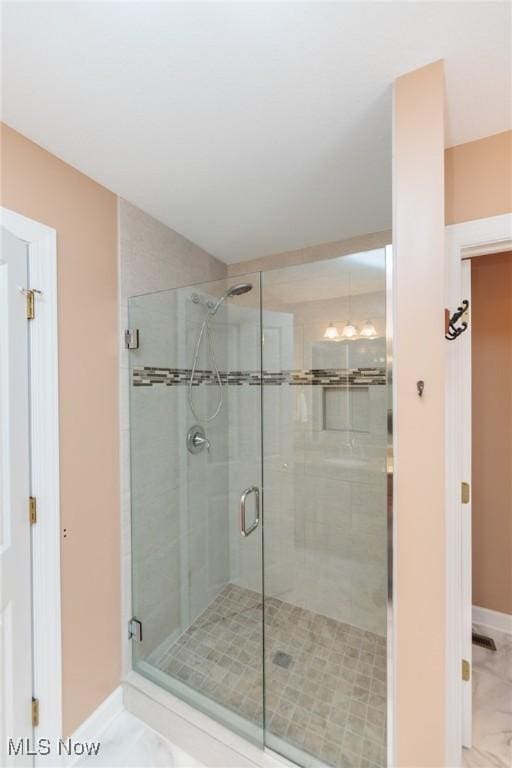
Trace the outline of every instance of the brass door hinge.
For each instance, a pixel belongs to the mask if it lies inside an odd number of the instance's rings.
[[[32,525],[37,522],[37,502],[36,497],[30,496],[29,499],[29,520]]]
[[[469,661],[468,661],[464,659],[462,661],[462,680],[466,682],[470,681],[471,673],[471,667]]]
[[[31,704],[31,712],[32,726],[36,728],[39,724],[39,700],[33,697]]]
[[[20,288],[20,291],[25,295],[26,299],[26,316],[29,321],[35,318],[35,293],[41,294],[42,292],[36,289]]]
[[[461,503],[464,504],[468,504],[470,501],[470,484],[466,482],[462,482],[461,485]]]
[[[35,316],[35,309],[34,292],[31,290],[27,290],[26,295],[26,311],[27,319],[32,320]]]

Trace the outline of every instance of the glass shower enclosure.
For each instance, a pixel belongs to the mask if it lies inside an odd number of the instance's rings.
[[[267,746],[302,766],[386,766],[389,416],[391,404],[386,333],[386,252],[379,250],[134,297],[129,300],[129,326],[139,330],[139,347],[130,352],[130,396],[133,613],[142,631],[133,644],[133,669],[263,748]]]

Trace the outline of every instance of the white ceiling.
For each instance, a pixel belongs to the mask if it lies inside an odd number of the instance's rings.
[[[488,2],[3,2],[3,119],[19,131],[228,263],[388,228],[391,220],[391,83],[396,76],[439,58],[446,59],[449,146],[466,142],[511,128],[510,3]]]

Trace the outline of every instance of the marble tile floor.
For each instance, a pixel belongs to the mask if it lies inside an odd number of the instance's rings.
[[[125,710],[116,716],[99,737],[101,745],[98,755],[81,758],[75,765],[80,766],[88,766],[96,768],[204,768],[204,764],[191,756],[152,729],[136,717]]]
[[[265,680],[266,724],[270,733],[336,768],[383,768],[386,763],[386,646],[384,638],[273,598],[265,598]],[[261,724],[263,719],[261,659],[262,655],[261,640],[262,602],[259,594],[229,583],[221,593],[161,659],[157,667],[251,721]]]
[[[476,631],[492,637],[495,641],[497,648],[495,652],[473,645],[473,744],[471,750],[463,750],[463,768],[510,768],[512,764],[512,635],[479,625],[475,625]]]

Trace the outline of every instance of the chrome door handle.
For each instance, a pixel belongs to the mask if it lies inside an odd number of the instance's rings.
[[[240,500],[240,530],[243,537],[249,536],[258,526],[260,519],[260,493],[259,488],[255,486],[251,486],[243,491]],[[253,493],[255,494],[255,499],[256,515],[255,519],[250,526],[246,529],[246,498]]]

